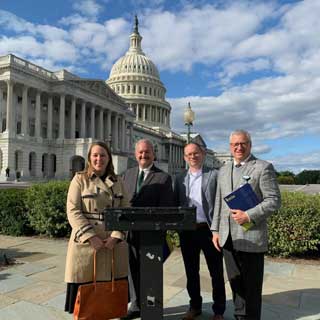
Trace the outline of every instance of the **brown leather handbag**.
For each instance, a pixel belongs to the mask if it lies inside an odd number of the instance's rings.
[[[79,286],[74,309],[74,320],[103,320],[123,317],[127,315],[128,295],[128,282],[126,279],[116,280],[114,278],[114,250],[112,250],[112,281],[106,282],[96,282],[96,251],[94,251],[94,264],[93,283],[82,285]]]

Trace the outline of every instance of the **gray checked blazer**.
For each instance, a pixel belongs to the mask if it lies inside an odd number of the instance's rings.
[[[212,222],[213,213],[216,190],[218,171],[216,170],[202,169],[202,187],[201,185],[202,192],[202,206],[207,219],[208,226],[210,227]],[[189,200],[187,195],[189,194],[189,184],[187,170],[181,174],[177,175],[174,181],[174,190],[175,206],[189,207]]]
[[[216,198],[214,212],[214,216],[211,228],[212,232],[218,232],[220,244],[223,247],[227,239],[230,231],[234,249],[246,252],[266,252],[268,248],[267,218],[281,206],[281,197],[274,169],[271,163],[258,159],[252,155],[244,166],[242,175],[251,177],[249,181],[258,198],[262,201],[255,207],[247,210],[247,214],[254,223],[253,227],[246,231],[231,218],[230,211],[223,198],[246,182],[243,178],[238,181],[234,181],[232,190],[232,174],[233,162],[228,163],[221,168],[219,172]]]

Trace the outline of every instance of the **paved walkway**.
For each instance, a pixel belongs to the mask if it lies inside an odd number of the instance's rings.
[[[18,264],[0,272],[0,320],[71,320],[73,317],[63,312],[63,308],[65,293],[65,286],[63,282],[65,258],[67,244],[66,240],[57,240],[23,237],[12,237],[0,235],[0,248],[1,254],[5,253],[8,258],[15,258]],[[291,320],[295,319],[312,320],[320,320],[320,265],[305,265],[271,262],[266,260],[265,277],[263,292],[263,320]],[[175,250],[164,265],[164,282],[165,320],[178,320],[187,308],[189,299],[185,287],[184,268],[179,250]],[[210,303],[210,282],[204,260],[202,260],[201,269],[201,277],[204,305],[203,314],[196,319],[202,320],[212,318]],[[229,285],[226,283],[227,293],[227,309],[225,315],[226,320],[233,320],[233,310]]]

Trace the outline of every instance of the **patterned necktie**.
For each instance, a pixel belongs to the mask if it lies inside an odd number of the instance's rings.
[[[138,177],[137,186],[137,193],[139,193],[141,189],[144,179],[144,171],[142,170],[139,175]]]

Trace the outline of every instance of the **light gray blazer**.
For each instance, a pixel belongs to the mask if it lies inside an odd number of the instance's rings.
[[[247,210],[248,215],[255,225],[247,231],[246,231],[231,218],[230,211],[223,198],[246,182],[243,178],[238,181],[234,181],[232,190],[232,172],[233,162],[228,163],[221,168],[219,172],[217,189],[213,222],[212,220],[211,231],[219,233],[220,246],[224,246],[230,231],[234,249],[246,252],[266,252],[268,248],[267,219],[273,212],[280,208],[281,202],[281,197],[280,192],[276,178],[275,171],[271,163],[257,159],[252,155],[249,159],[244,168],[243,176],[250,176],[249,181],[258,198],[262,201],[255,207]]]
[[[201,187],[202,197],[202,206],[207,219],[208,226],[210,227],[212,222],[213,213],[216,190],[218,171],[216,170],[202,169],[202,183]],[[189,191],[189,184],[187,170],[185,172],[176,176],[174,183],[174,190],[175,206],[189,207],[189,201],[188,197]]]

